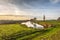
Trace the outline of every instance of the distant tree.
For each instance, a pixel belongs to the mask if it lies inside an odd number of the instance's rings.
[[[37,18],[35,16],[34,18],[29,21],[33,22],[36,22]]]
[[[34,20],[38,19],[36,18],[35,16]]]
[[[43,15],[43,21],[45,21],[45,15]]]
[[[33,20],[34,23],[36,23],[37,18],[35,17]]]
[[[56,20],[60,20],[60,16],[59,18]]]

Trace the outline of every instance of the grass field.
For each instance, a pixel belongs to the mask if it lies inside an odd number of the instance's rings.
[[[45,22],[41,21],[37,21],[37,23],[42,24],[47,23],[48,24],[52,24],[56,26],[54,27],[48,28],[44,30],[37,29],[29,28],[24,25],[18,24],[19,23],[15,24],[4,24],[0,25],[0,40],[60,40],[60,21],[57,21],[53,20],[51,21],[47,21]]]

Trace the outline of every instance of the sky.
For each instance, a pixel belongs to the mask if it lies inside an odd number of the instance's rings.
[[[27,15],[41,18],[41,20],[44,14],[46,17],[46,19],[58,19],[56,18],[60,17],[60,0],[0,0],[0,15]]]

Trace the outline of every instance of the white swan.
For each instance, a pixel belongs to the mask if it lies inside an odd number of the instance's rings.
[[[24,24],[28,27],[36,28],[40,29],[44,29],[44,26],[40,25],[36,23],[31,23],[29,20],[28,22],[24,22],[20,24]]]

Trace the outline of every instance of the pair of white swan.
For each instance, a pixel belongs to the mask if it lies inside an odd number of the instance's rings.
[[[36,23],[33,23],[29,21],[27,22],[20,23],[26,25],[28,27],[30,27],[40,29],[44,29],[44,26],[40,25]]]

